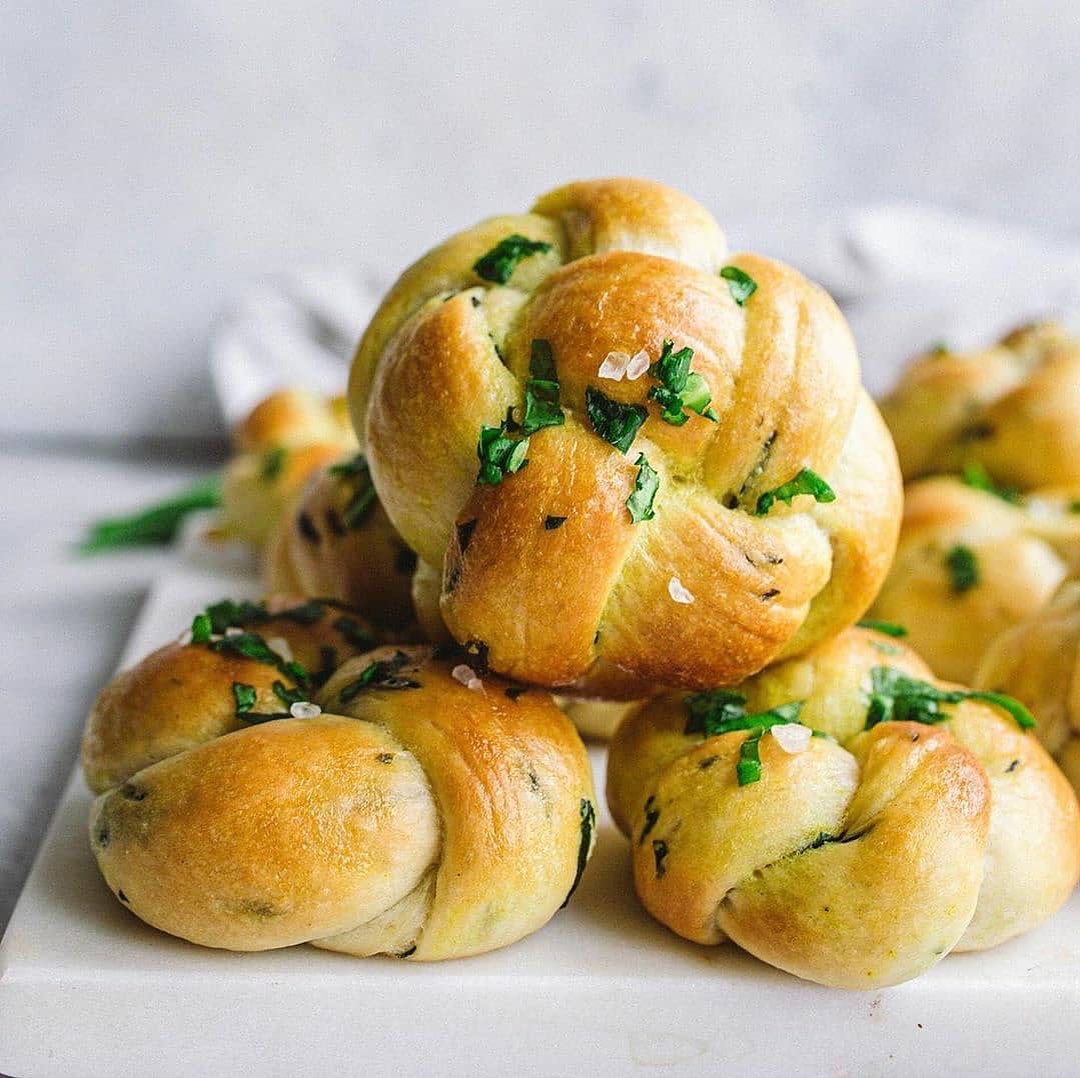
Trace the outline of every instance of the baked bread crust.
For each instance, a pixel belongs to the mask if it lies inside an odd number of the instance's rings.
[[[1046,602],[1071,568],[1080,564],[1080,515],[1070,509],[1080,495],[1080,485],[1073,489],[1040,489],[1012,503],[990,492],[969,486],[954,477],[939,476],[913,482],[907,486],[897,555],[871,610],[871,617],[904,626],[908,631],[907,641],[941,677],[970,684],[986,648],[1001,632],[1033,615]],[[966,558],[971,571],[949,567],[958,556]]]
[[[261,549],[311,476],[356,451],[357,445],[342,398],[323,398],[299,389],[280,390],[260,402],[233,433],[234,452],[222,474],[222,534]]]
[[[523,680],[590,694],[600,665],[629,675],[617,695],[632,699],[649,682],[701,687],[737,681],[779,656],[802,650],[860,617],[884,578],[894,547],[900,512],[900,480],[892,445],[874,406],[860,387],[857,356],[850,333],[831,298],[792,269],[751,253],[728,257],[718,226],[697,203],[664,186],[637,180],[602,180],[568,185],[541,198],[531,214],[491,219],[448,240],[408,269],[386,297],[360,343],[350,377],[349,405],[387,515],[423,562],[442,569],[439,603],[445,623],[458,642],[483,641],[494,669]],[[477,441],[482,426],[497,427],[513,408],[520,419],[533,341],[548,341],[558,377],[563,422],[534,431],[528,443],[528,465],[494,484],[477,485]],[[718,423],[693,414],[681,426],[664,422],[648,395],[656,378],[600,379],[598,369],[612,350],[658,359],[665,341],[693,348],[693,370],[707,382]],[[589,388],[649,411],[628,455],[597,435],[586,416],[585,395]],[[551,247],[518,261],[504,285],[489,286],[474,270],[477,260],[513,234]],[[822,505],[807,496],[753,516],[759,497],[791,480],[805,467],[825,478],[837,499]],[[626,504],[638,479],[638,453],[660,476],[654,518],[634,523]],[[741,307],[718,272],[725,264],[753,279],[757,289]],[[672,600],[675,583],[693,596],[691,605]]]
[[[945,707],[950,718],[938,725],[886,720],[866,729],[872,669],[882,666],[941,688],[919,657],[881,633],[855,628],[797,658],[772,667],[739,686],[751,713],[802,700],[801,722],[832,737],[812,737],[804,751],[787,752],[772,732],[760,738],[761,780],[740,787],[736,768],[747,730],[712,736],[686,732],[688,714],[678,693],[659,697],[625,719],[611,742],[608,769],[608,801],[619,828],[630,838],[636,889],[648,912],[680,934],[703,944],[730,938],[761,959],[802,977],[837,987],[870,988],[901,982],[926,970],[948,951],[987,948],[1040,923],[1065,901],[1080,875],[1080,813],[1073,790],[1040,744],[1000,709],[972,700]]]
[[[263,585],[268,592],[286,592],[329,597],[353,606],[379,627],[401,633],[413,631],[416,619],[411,596],[412,576],[418,560],[397,533],[374,493],[362,455],[342,460],[310,477],[299,497],[277,523],[263,552]]]
[[[905,480],[934,473],[954,473],[973,462],[981,464],[998,482],[1022,489],[1080,483],[1080,341],[1051,320],[1020,326],[988,349],[959,353],[941,347],[912,359],[895,388],[881,403],[882,413],[893,435]]]
[[[521,690],[489,676],[470,688],[453,675],[456,660],[436,658],[429,647],[380,648],[344,664],[316,696],[326,711],[312,718],[282,718],[216,736],[136,772],[94,801],[90,824],[91,845],[108,885],[139,918],[164,931],[206,946],[254,951],[304,942],[357,955],[384,953],[424,960],[460,957],[507,945],[545,924],[574,889],[594,844],[595,800],[587,755],[576,733],[545,692]],[[389,663],[393,673],[354,688],[374,663]]]
[[[97,696],[84,730],[80,759],[88,786],[96,793],[121,783],[146,766],[246,725],[237,712],[233,683],[251,686],[257,694],[248,710],[259,715],[288,710],[274,690],[275,681],[288,691],[302,687],[299,678],[285,666],[289,660],[297,661],[316,685],[347,659],[366,651],[381,639],[377,631],[355,611],[337,602],[275,595],[264,603],[266,615],[231,617],[227,629],[256,632],[280,660],[277,664],[189,642],[190,634],[161,647],[113,679]]]
[[[1055,758],[1075,788],[1080,790],[1080,610],[1080,580],[1073,576],[1063,582],[1048,603],[1023,622],[1012,627],[996,638],[982,656],[974,680],[975,686],[1007,692],[1028,706],[1040,721],[1037,730],[1040,741]]]

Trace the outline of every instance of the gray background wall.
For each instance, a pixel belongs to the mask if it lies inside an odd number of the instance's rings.
[[[213,312],[251,276],[301,262],[349,263],[384,281],[443,234],[495,210],[522,208],[541,190],[570,177],[622,173],[648,174],[686,188],[714,210],[733,242],[795,261],[812,260],[820,227],[848,207],[898,198],[938,203],[1073,236],[1080,230],[1080,18],[1076,4],[1046,0],[919,4],[752,2],[478,4],[311,2],[43,3],[39,0],[6,0],[0,10],[0,319],[2,328],[0,438],[43,431],[97,439],[143,434],[201,436],[220,430],[205,374],[205,341]]]

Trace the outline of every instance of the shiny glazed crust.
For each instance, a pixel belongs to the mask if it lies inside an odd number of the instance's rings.
[[[954,477],[941,476],[917,481],[906,487],[903,519],[895,561],[870,613],[872,617],[902,625],[910,632],[907,641],[940,676],[969,684],[987,647],[1001,632],[1033,615],[1049,598],[1071,567],[1080,563],[1080,514],[1071,511],[1080,488],[1032,491],[1020,504],[1011,504],[994,494],[968,486]],[[948,560],[958,548],[966,548],[974,558],[976,581],[969,587],[950,570]]]
[[[117,676],[100,691],[88,719],[82,739],[81,762],[87,784],[96,794],[119,784],[142,768],[246,725],[238,717],[233,683],[251,685],[257,692],[254,713],[273,713],[288,709],[272,689],[276,681],[286,689],[296,689],[297,679],[277,666],[225,651],[185,642],[181,639],[163,646]],[[352,609],[333,602],[319,600],[322,612],[316,620],[299,620],[288,612],[313,608],[310,600],[280,594],[266,601],[271,618],[237,623],[242,627],[258,633],[270,647],[299,662],[316,679],[329,676],[343,661],[369,649],[380,639],[378,632]]]
[[[881,403],[882,413],[894,437],[905,480],[940,472],[959,472],[966,463],[980,462],[998,482],[1023,488],[1080,483],[1080,341],[1051,321],[1021,326],[988,349],[961,354],[941,347],[911,360],[895,389]]]
[[[318,695],[326,712],[315,718],[277,720],[226,733],[137,772],[95,801],[90,820],[90,841],[107,884],[132,911],[156,928],[206,946],[255,951],[305,942],[357,955],[384,953],[426,960],[460,957],[507,945],[543,926],[570,896],[594,843],[594,795],[587,755],[575,731],[545,693],[533,690],[507,696],[508,683],[485,676],[480,688],[468,688],[452,676],[454,661],[434,658],[430,648],[412,647],[394,667],[397,681],[351,689],[372,662],[394,660],[394,648],[379,649],[344,664]]]
[[[610,746],[607,795],[616,823],[630,839],[636,889],[648,912],[680,934],[703,944],[729,937],[756,956],[801,977],[842,988],[871,988],[900,982],[923,972],[951,950],[988,948],[1041,922],[1065,902],[1080,873],[1080,813],[1071,787],[1034,736],[1025,734],[1006,712],[977,701],[945,707],[951,717],[939,725],[887,721],[865,730],[872,669],[883,665],[940,686],[915,654],[880,633],[853,628],[797,659],[774,666],[739,686],[752,713],[803,699],[801,722],[832,737],[811,739],[805,751],[789,754],[770,732],[760,739],[761,781],[738,786],[736,764],[746,731],[711,737],[684,733],[688,714],[678,693],[660,697],[623,720]]]
[[[900,513],[899,474],[892,445],[873,405],[860,387],[857,356],[849,331],[829,296],[790,268],[753,254],[728,256],[717,224],[696,202],[662,185],[633,179],[571,183],[543,197],[530,214],[491,219],[446,241],[405,272],[381,305],[359,346],[350,378],[349,405],[388,516],[423,562],[442,571],[439,599],[443,619],[457,641],[483,640],[494,669],[523,680],[594,694],[596,672],[605,671],[606,694],[632,698],[650,681],[701,687],[738,681],[780,655],[798,652],[857,619],[869,604],[892,557]],[[477,486],[477,435],[522,406],[532,341],[540,339],[551,344],[566,422],[531,435],[527,466],[493,486]],[[597,369],[612,350],[658,357],[667,338],[694,351],[693,370],[706,379],[718,423],[693,414],[682,427],[664,423],[648,394],[656,379],[600,380]],[[594,433],[583,407],[588,387],[650,411],[628,455]],[[472,269],[477,259],[514,233],[552,246],[519,262],[505,287],[481,280]],[[804,496],[761,517],[752,514],[760,495],[792,479],[805,466],[826,478],[838,497],[828,505]],[[636,480],[638,453],[660,474],[654,519],[634,524],[626,505]],[[727,263],[754,278],[758,290],[740,307],[718,272]],[[673,577],[695,597],[690,605],[675,604],[669,590]],[[554,529],[544,526],[548,517],[567,518]]]

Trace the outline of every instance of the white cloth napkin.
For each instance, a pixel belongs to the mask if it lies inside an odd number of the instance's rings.
[[[935,208],[895,203],[856,210],[825,231],[818,247],[799,263],[840,301],[858,341],[866,384],[875,395],[888,390],[905,358],[937,341],[959,349],[982,346],[1020,322],[1050,314],[1080,326],[1080,239],[1068,241]],[[342,392],[353,347],[389,281],[389,274],[310,267],[259,280],[221,315],[211,339],[210,358],[213,380],[224,417],[233,426],[263,397],[277,388],[299,384],[326,393]]]
[[[808,272],[834,294],[844,310],[859,345],[866,385],[877,396],[889,388],[906,358],[938,341],[959,350],[986,345],[1015,325],[1036,318],[1054,316],[1075,327],[1080,324],[1080,238],[1070,243],[1023,229],[929,207],[907,204],[893,204],[856,210],[826,232],[818,249],[807,262]]]

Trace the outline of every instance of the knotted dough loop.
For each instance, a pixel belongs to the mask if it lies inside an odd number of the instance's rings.
[[[91,844],[107,884],[136,915],[159,929],[203,945],[238,950],[259,950],[305,943],[358,955],[383,953],[428,960],[460,957],[504,946],[541,927],[570,896],[594,843],[594,794],[586,751],[569,723],[544,692],[520,690],[493,677],[464,685],[454,659],[437,659],[430,648],[377,649],[342,666],[316,697],[325,711],[313,717],[277,718],[215,737],[136,772],[94,801],[90,823]]]
[[[351,373],[349,405],[388,516],[423,562],[442,569],[440,603],[444,621],[457,641],[482,640],[494,669],[536,683],[588,691],[598,664],[627,672],[623,696],[640,695],[642,682],[705,686],[737,681],[782,654],[794,654],[858,618],[878,588],[893,552],[900,510],[900,483],[893,448],[875,408],[861,388],[855,344],[829,296],[787,266],[748,253],[727,258],[722,235],[707,211],[675,190],[636,179],[574,183],[542,197],[531,214],[494,218],[453,237],[408,269],[382,303],[360,344]],[[534,342],[548,343],[558,385],[563,421],[530,434],[526,465],[493,484],[477,484],[480,428],[522,419]],[[654,372],[616,381],[598,374],[610,352],[660,359],[666,341],[693,351],[692,369],[707,385],[716,421],[688,411],[681,426],[665,422],[649,392],[661,385]],[[586,406],[587,392],[600,391],[616,405],[645,408],[648,414],[626,454],[597,433]],[[827,481],[837,497],[827,505],[805,495],[755,516],[760,496],[793,480],[806,467]],[[494,283],[476,274],[476,262],[515,236],[539,245]],[[659,476],[653,518],[634,521],[626,503],[642,476],[641,456]],[[757,289],[740,305],[721,269],[752,281]]]
[[[1017,328],[988,349],[959,353],[940,346],[912,360],[895,388],[881,403],[882,412],[895,441],[905,480],[937,472],[958,472],[967,464],[978,461],[999,482],[1023,489],[1080,482],[1080,341],[1054,322],[1037,322]]]
[[[1009,714],[977,700],[942,706],[947,720],[935,726],[913,721],[882,721],[866,729],[875,667],[946,689],[916,656],[883,634],[853,628],[802,657],[774,666],[740,686],[749,714],[802,700],[799,722],[825,734],[786,750],[775,728],[760,738],[760,779],[740,786],[737,768],[749,732],[687,733],[688,713],[679,694],[662,696],[626,719],[611,742],[607,796],[617,825],[630,838],[636,889],[648,912],[681,935],[704,944],[729,938],[767,962],[807,979],[846,988],[875,988],[917,976],[950,950],[988,948],[1039,923],[1065,902],[1080,873],[1080,812],[1069,784],[1035,738],[1023,732]]]
[[[1004,691],[1025,703],[1039,719],[1037,731],[1040,741],[1055,758],[1076,789],[1080,790],[1080,581],[1074,576],[1061,584],[1049,602],[1026,620],[1004,632],[993,641],[981,659],[974,680],[976,686]]]
[[[970,684],[984,651],[1001,632],[1033,615],[1049,598],[1070,569],[1080,564],[1080,515],[1073,511],[1080,489],[1036,490],[1025,496],[1006,491],[1012,502],[986,490],[974,488],[951,476],[936,476],[907,485],[902,523],[895,560],[870,612],[872,617],[904,626],[909,632],[908,642],[940,676]]]

